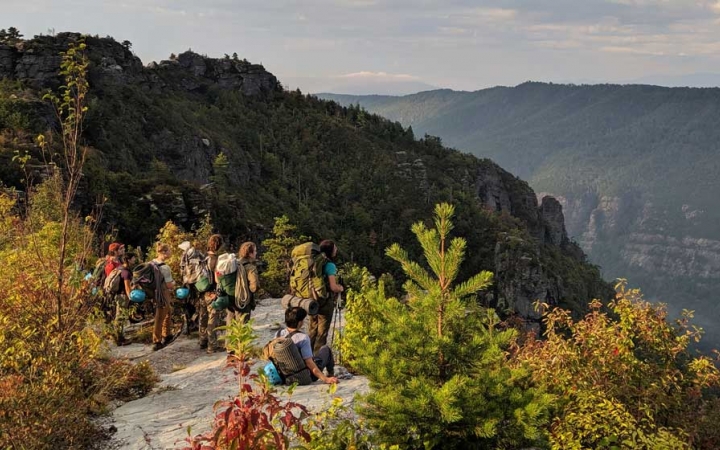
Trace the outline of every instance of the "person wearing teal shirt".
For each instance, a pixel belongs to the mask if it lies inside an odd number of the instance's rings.
[[[313,352],[318,352],[320,348],[326,345],[328,333],[331,325],[334,309],[334,299],[335,295],[344,291],[344,287],[337,282],[337,267],[334,261],[338,250],[336,244],[331,240],[323,240],[320,244],[320,250],[326,256],[327,260],[323,268],[323,275],[328,288],[328,293],[327,298],[319,300],[319,310],[317,315],[309,317],[308,332],[312,346]]]

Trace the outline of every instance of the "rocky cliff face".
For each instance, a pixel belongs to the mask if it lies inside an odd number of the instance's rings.
[[[505,212],[521,219],[526,223],[533,237],[537,238],[541,243],[559,247],[564,247],[569,245],[562,205],[554,198],[548,195],[543,197],[540,206],[538,206],[538,197],[529,185],[494,164],[482,165],[477,174],[476,191],[478,199],[488,208],[497,212]]]
[[[536,243],[559,249],[575,262],[583,261],[585,257],[581,249],[571,242],[565,228],[565,220],[561,203],[553,197],[545,195],[538,206],[538,198],[529,185],[493,164],[481,166],[476,175],[476,191],[478,200],[487,208],[498,213],[506,213],[520,219],[525,223],[534,242],[520,236],[509,234],[501,235],[495,246],[495,290],[489,303],[503,311],[517,311],[520,315],[531,323],[540,321],[542,312],[534,307],[536,301],[558,306],[560,299],[568,299],[568,293],[563,278],[553,275],[543,262],[540,251]],[[605,294],[610,295],[610,289],[605,289]]]
[[[693,225],[702,219],[703,211],[697,210],[686,204],[674,212],[662,203],[643,200],[631,194],[620,196],[600,196],[590,191],[575,197],[557,197],[568,217],[567,223],[569,235],[575,239],[591,260],[601,266],[606,279],[626,278],[633,287],[640,286],[648,299],[667,302],[672,311],[677,313],[682,309],[694,310],[697,315],[695,321],[706,329],[705,347],[716,347],[720,342],[720,332],[716,328],[720,287],[720,241],[692,236]],[[675,230],[686,230],[679,236]]]
[[[85,37],[91,63],[90,72],[91,82],[101,83],[114,82],[139,84],[148,91],[157,92],[180,89],[191,91],[206,89],[211,85],[226,89],[236,89],[247,95],[259,95],[265,92],[281,90],[281,86],[275,77],[261,66],[242,60],[208,58],[189,51],[181,54],[175,59],[149,64],[146,68],[127,46],[107,38]],[[56,88],[62,81],[58,74],[61,61],[60,52],[66,50],[69,43],[78,41],[82,35],[75,33],[61,33],[56,36],[41,36],[20,43],[16,46],[0,45],[0,77],[18,80],[34,88]]]
[[[703,212],[694,210],[687,204],[679,211],[667,211],[650,202],[644,202],[632,196],[600,196],[589,192],[575,198],[557,197],[568,215],[567,223],[570,235],[574,237],[585,252],[591,256],[607,250],[608,245],[617,246],[616,251],[623,265],[656,276],[682,277],[720,280],[720,241],[694,237],[690,235],[676,236],[668,234],[667,215],[682,216],[689,223],[698,218]],[[607,266],[605,271],[614,272],[617,267]],[[609,275],[620,276],[620,274],[609,273]]]

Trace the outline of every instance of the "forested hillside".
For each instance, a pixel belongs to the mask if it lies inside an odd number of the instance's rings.
[[[693,309],[715,343],[720,341],[717,325],[720,276],[720,210],[717,206],[720,193],[720,89],[670,88],[641,85],[601,85],[585,86],[527,83],[514,87],[498,87],[474,92],[430,91],[402,97],[321,95],[345,105],[358,104],[370,111],[412,127],[415,133],[440,136],[445,144],[480,157],[486,157],[528,181],[535,191],[554,195],[563,204],[568,232],[588,254],[591,261],[600,265],[606,278],[627,277],[633,285],[638,285],[652,298],[668,302],[676,311],[682,308]]]
[[[190,230],[209,212],[218,230],[234,239],[262,239],[272,227],[273,218],[286,213],[301,231],[316,238],[332,238],[339,242],[342,259],[365,265],[375,272],[396,271],[383,257],[385,247],[396,241],[418,252],[408,226],[416,220],[427,218],[436,202],[451,201],[458,207],[457,232],[468,239],[469,256],[464,275],[490,269],[497,277],[486,303],[536,319],[540,316],[529,306],[537,299],[584,310],[590,297],[608,297],[608,288],[594,267],[586,263],[581,250],[567,239],[560,205],[549,197],[540,206],[530,186],[491,162],[445,148],[435,139],[416,140],[412,132],[395,122],[351,108],[284,90],[276,78],[262,67],[237,58],[211,59],[189,51],[146,67],[131,53],[131,43],[90,37],[86,40],[90,59],[90,101],[84,136],[91,150],[80,189],[78,206],[87,212],[104,196],[103,231],[127,243],[146,246],[165,222],[170,219]],[[52,37],[40,37],[14,45],[0,45],[0,131],[0,176],[6,186],[24,190],[22,171],[13,155],[26,152],[35,157],[27,166],[37,179],[46,171],[31,138],[56,124],[46,102],[41,101],[41,90],[57,86],[58,54],[79,35],[65,33]]]

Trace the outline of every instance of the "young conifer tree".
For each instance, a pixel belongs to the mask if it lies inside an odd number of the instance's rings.
[[[284,215],[275,219],[272,236],[262,241],[262,245],[265,249],[263,260],[268,264],[263,274],[263,284],[265,289],[273,296],[282,296],[288,289],[288,280],[290,272],[291,262],[291,251],[295,246],[310,240],[310,238],[298,233],[297,226],[291,223],[288,216]]]
[[[537,442],[542,438],[542,426],[547,420],[548,396],[532,389],[527,370],[508,366],[506,350],[515,335],[515,330],[497,330],[498,321],[494,311],[478,307],[474,295],[491,284],[492,274],[484,271],[459,284],[454,283],[467,248],[463,238],[450,239],[454,206],[440,203],[435,210],[435,229],[429,229],[420,221],[411,228],[422,247],[429,271],[421,264],[411,260],[407,252],[395,243],[385,253],[400,263],[408,279],[404,286],[408,302],[385,298],[382,284],[364,294],[373,298],[366,303],[369,317],[364,335],[353,333],[347,337],[355,348],[353,366],[368,376],[372,390],[363,400],[359,410],[382,443],[407,448],[503,448]]]

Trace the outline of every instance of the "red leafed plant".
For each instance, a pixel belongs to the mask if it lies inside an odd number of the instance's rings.
[[[251,372],[250,355],[252,341],[255,337],[252,328],[252,321],[245,324],[238,320],[227,327],[226,345],[236,353],[228,358],[228,367],[233,368],[240,385],[239,393],[234,399],[215,402],[214,408],[216,412],[212,430],[207,433],[186,438],[186,450],[225,449],[262,449],[282,450],[289,449],[292,441],[301,440],[308,443],[311,438],[303,423],[309,414],[305,406],[295,402],[281,402],[275,394],[275,390],[265,377]]]

